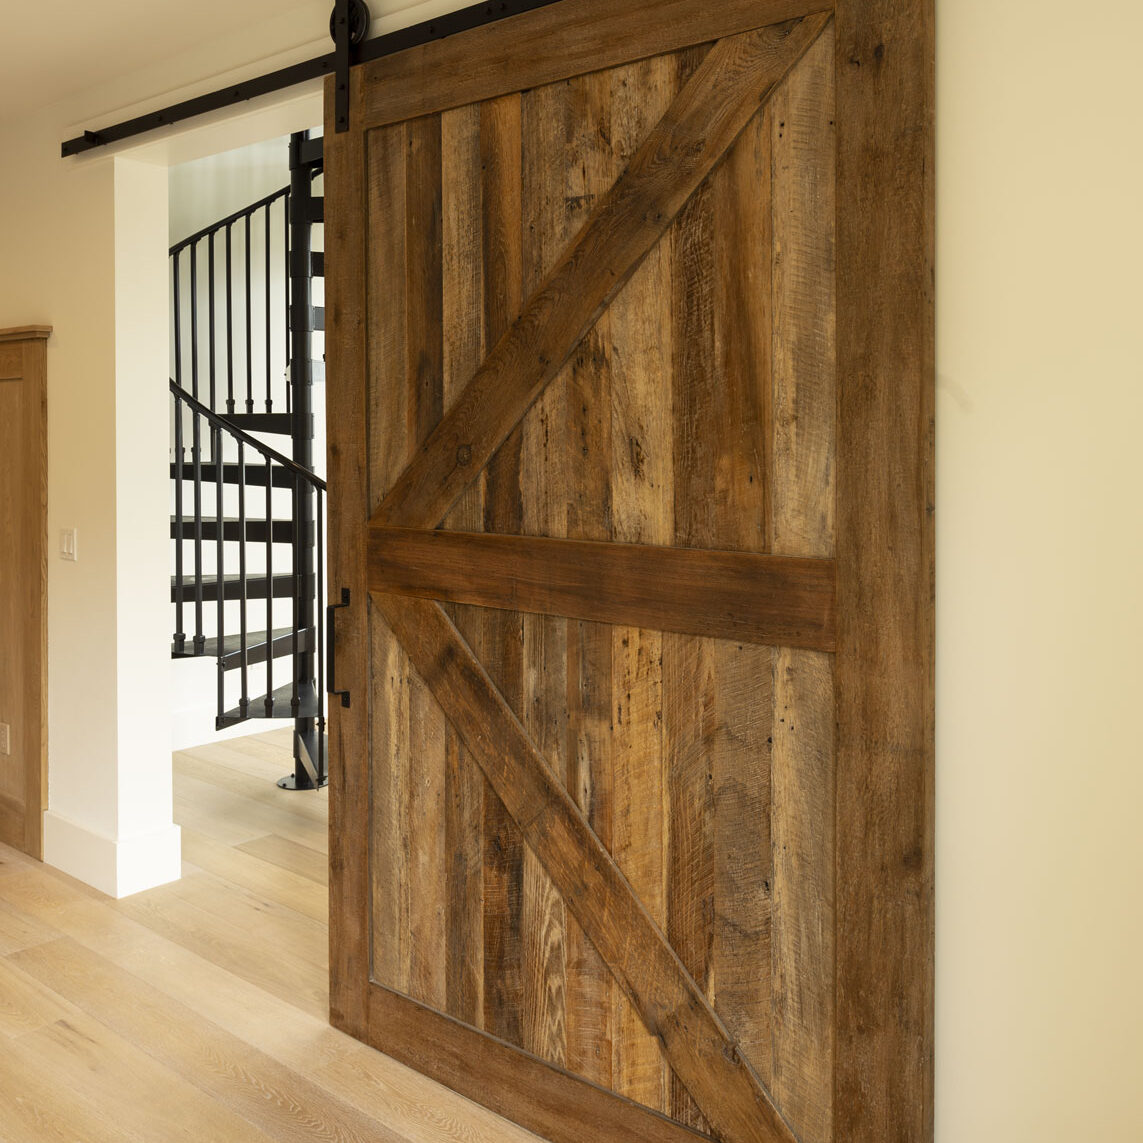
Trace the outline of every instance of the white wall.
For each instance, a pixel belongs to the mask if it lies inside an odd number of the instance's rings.
[[[1140,428],[1143,423],[1143,134],[1138,115],[1143,102],[1143,7],[1115,0],[1083,14],[1059,1],[938,0],[938,455],[937,1118],[939,1143],[1130,1142],[1143,1139],[1143,744],[1140,736],[1143,540]]]
[[[58,144],[88,128],[104,126],[328,51],[328,6],[302,0],[253,25],[235,4],[233,27],[217,24],[217,37],[182,52],[176,36],[164,48],[161,25],[146,31],[152,64],[93,90],[17,115],[0,105],[0,325],[51,324],[56,329],[48,348],[49,432],[49,549],[63,527],[79,529],[79,562],[48,561],[49,812],[45,825],[46,859],[117,896],[166,880],[177,865],[178,836],[171,826],[169,730],[169,603],[160,624],[156,575],[168,557],[159,557],[152,516],[168,482],[137,484],[152,447],[166,449],[166,392],[150,443],[132,453],[133,442],[160,410],[151,377],[166,374],[166,325],[146,327],[127,310],[141,298],[166,307],[166,167],[310,126],[321,119],[319,84],[311,84],[155,134],[138,146],[124,145],[63,162]],[[417,5],[390,0],[373,4],[377,32],[451,8],[447,0]],[[116,51],[110,30],[106,44],[91,44],[92,50]],[[138,43],[138,21],[127,32]]]

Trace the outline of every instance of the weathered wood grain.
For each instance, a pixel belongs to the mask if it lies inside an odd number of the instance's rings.
[[[369,455],[366,437],[369,357],[366,341],[371,326],[366,285],[368,196],[365,136],[359,132],[337,134],[333,127],[332,77],[326,88],[325,196],[330,218],[325,227],[325,243],[333,270],[326,283],[327,359],[327,419],[334,428],[328,439],[327,474],[331,507],[328,524],[329,594],[334,598],[342,586],[349,588],[354,606],[338,613],[336,640],[340,681],[359,697],[356,706],[331,709],[329,719],[330,747],[329,881],[330,885],[330,1022],[359,1039],[367,1033],[360,984],[371,972],[369,938],[372,926],[369,859],[372,831],[368,753],[370,737],[369,707],[364,700],[370,686],[368,605],[360,523],[372,510]],[[359,80],[351,79],[351,107],[359,110]]]
[[[698,1143],[702,1138],[687,1129],[561,1069],[553,1067],[494,1038],[490,1038],[374,983],[367,986],[366,1002],[374,1041],[385,1044],[387,1054],[421,1073],[447,1085],[537,1133],[542,1139],[557,1143],[581,1143],[585,1139],[614,1137],[635,1143]]]
[[[830,9],[833,5],[816,0],[725,0],[716,5],[697,5],[688,0],[646,0],[601,6],[591,0],[567,0],[503,24],[480,28],[362,66],[366,88],[366,127],[375,127],[613,67]],[[435,73],[449,75],[449,83],[424,82]]]
[[[521,93],[521,147],[522,293],[525,297],[534,290],[566,243],[564,185],[569,108],[567,83]],[[523,934],[524,1036],[521,1046],[560,1066],[567,1059],[567,922],[564,904],[534,849],[526,845],[524,859]],[[520,480],[521,492],[520,531],[528,535],[565,536],[567,531],[568,479],[566,440],[567,374],[566,369],[545,391],[521,422]],[[567,622],[560,617],[531,614],[522,616],[523,724],[541,747],[558,781],[567,781]]]
[[[417,261],[419,252],[415,240],[411,251],[405,219],[411,183],[414,201],[417,196],[415,170],[410,172],[408,131],[404,124],[372,133],[367,139],[369,256],[367,271],[369,402],[365,435],[370,449],[369,494],[371,503],[382,497],[414,445],[417,419],[417,392],[410,384],[410,324],[407,308],[418,297],[418,286],[410,298],[408,263]],[[410,833],[413,746],[410,710],[411,671],[407,658],[380,615],[370,614],[371,709],[372,805],[370,851],[372,973],[392,987],[408,990],[411,983],[411,842]],[[413,359],[419,334],[412,329]]]
[[[835,499],[837,376],[835,344],[835,169],[833,30],[830,26],[786,79],[771,101],[774,262],[771,511],[773,548],[786,555],[829,557],[835,550]],[[784,647],[774,657],[773,772],[773,1081],[775,1094],[804,1143],[822,1143],[833,1138],[834,1015],[835,711],[831,660],[811,651]]]
[[[369,575],[372,590],[404,595],[679,632],[828,650],[834,646],[834,568],[831,560],[518,536],[375,527],[369,530]]]
[[[671,243],[666,235],[655,244],[610,307],[610,515],[613,541],[665,546],[674,542],[672,411],[670,386],[665,383],[671,358]],[[668,831],[664,770],[662,671],[662,635],[654,630],[620,625],[611,630],[611,735],[613,822],[611,853],[654,921],[665,932]],[[677,95],[677,71],[673,57],[659,55],[612,71],[611,140],[617,166],[625,167]],[[652,1108],[669,1112],[669,1069],[660,1046],[622,990],[614,988],[613,1089]]]
[[[723,40],[711,51],[541,287],[531,297],[509,331],[498,342],[454,406],[395,483],[375,517],[375,523],[435,525],[565,363],[572,351],[747,123],[756,109],[820,33],[826,17],[812,16],[795,23]]]
[[[934,533],[933,466],[934,340],[934,4],[929,0],[844,2],[837,11],[837,353],[840,378],[837,490],[840,623],[837,664],[838,742],[837,924],[835,1134],[854,1143],[890,1139],[929,1140],[933,1133]]]
[[[771,504],[774,552],[782,554],[832,556],[834,541],[837,397],[835,266],[835,105],[833,65],[833,27],[827,30],[777,90],[771,104],[773,184],[773,422]]]
[[[484,353],[483,230],[480,107],[470,106],[442,114],[442,235],[443,407],[448,409],[478,365]],[[445,830],[447,893],[446,1013],[479,1028],[483,1021],[483,826],[486,783],[478,766],[471,760],[454,728],[446,723]],[[468,487],[445,521],[446,526],[469,531],[481,530],[484,519],[484,478]],[[482,653],[481,616],[465,608],[453,608],[452,619],[477,655]]]
[[[800,1137],[810,1143],[833,1140],[833,1021],[835,799],[834,788],[835,734],[831,656],[781,648],[775,652],[774,671],[772,813],[773,856],[773,1091]]]
[[[660,1037],[674,1072],[685,1084],[715,1131],[729,1141],[763,1138],[793,1142],[793,1134],[678,957],[632,890],[481,665],[477,663],[444,612],[434,603],[375,594],[374,600],[472,753],[526,841],[542,856],[550,877],[649,1028]]]
[[[523,284],[521,151],[522,147],[521,96],[509,95],[481,105],[480,142],[482,173],[484,293],[484,335],[486,344],[494,344],[516,320],[521,305]],[[523,967],[522,925],[524,865],[524,842],[514,822],[496,797],[484,798],[484,999],[483,1028],[516,1045],[522,1043]],[[482,623],[483,662],[515,711],[523,712],[523,618],[512,612],[485,612]],[[520,467],[523,433],[517,426],[485,471],[484,529],[491,531],[519,532],[522,522]],[[450,408],[450,417],[463,399],[463,390]]]
[[[409,995],[430,1006],[445,1010],[447,951],[445,924],[447,908],[446,805],[446,728],[443,713],[416,674],[409,679],[408,712],[407,839],[409,867],[401,876],[408,894]],[[407,436],[414,447],[420,444],[440,421],[444,405],[443,358],[442,126],[439,116],[426,116],[405,124],[406,336],[405,385],[411,422]]]

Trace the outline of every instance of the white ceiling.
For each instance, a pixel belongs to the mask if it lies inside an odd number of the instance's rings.
[[[105,82],[233,34],[256,35],[257,26],[286,11],[306,6],[313,9],[313,40],[321,39],[332,0],[310,0],[307,4],[278,0],[56,0],[0,0],[0,120],[52,103]]]

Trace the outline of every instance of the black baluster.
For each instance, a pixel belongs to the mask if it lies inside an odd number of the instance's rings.
[[[292,388],[290,380],[291,344],[290,318],[290,193],[289,190],[283,197],[284,245],[284,264],[283,284],[284,306],[285,370],[286,400],[286,413],[291,411]]]
[[[233,415],[235,410],[234,387],[233,358],[232,272],[232,224],[228,223],[226,227],[225,241],[227,330],[227,415]]]
[[[316,658],[318,678],[317,691],[318,715],[316,724],[318,747],[318,779],[319,785],[326,775],[325,738],[326,724],[325,720],[326,698],[324,672],[325,650],[325,605],[324,572],[322,555],[323,547],[323,493],[321,489],[315,489],[316,511],[315,557],[317,581],[316,632],[316,638],[311,647]]]
[[[174,447],[176,471],[175,492],[175,582],[176,628],[174,639],[176,652],[181,654],[185,648],[186,636],[184,626],[184,599],[185,587],[183,579],[183,483],[184,473],[183,420],[183,401],[176,395],[175,402]]]
[[[215,278],[215,237],[212,233],[208,238],[208,302],[209,360],[209,406],[212,411],[216,411],[216,349]]]
[[[241,716],[247,717],[249,704],[248,677],[247,575],[246,544],[246,516],[245,501],[246,483],[244,449],[244,442],[239,440],[238,445],[237,468],[238,486],[240,617],[241,695],[239,704]]]
[[[266,391],[265,409],[267,413],[272,412],[272,383],[271,350],[272,345],[271,312],[271,205],[267,204],[265,208],[265,331],[265,357]]]
[[[266,457],[266,615],[267,643],[266,666],[266,688],[265,707],[267,717],[273,717],[273,596],[272,513],[272,486],[270,457]]]
[[[217,530],[216,543],[216,576],[221,586],[217,594],[216,622],[218,711],[220,716],[225,711],[224,660],[225,651],[224,638],[224,592],[221,588],[224,569],[224,518],[222,434],[220,429],[215,425],[212,429],[212,448],[215,466],[216,509],[215,513]]]
[[[198,318],[197,295],[197,244],[192,244],[190,251],[190,290],[191,312],[191,335],[192,339],[191,352],[192,382],[192,394],[197,401],[199,396],[198,381]]]
[[[196,411],[192,411],[192,451],[194,490],[195,591],[195,623],[194,650],[196,654],[202,654],[205,646],[205,637],[203,631],[203,601],[204,595],[202,561],[203,551],[202,482],[201,433],[200,414]],[[220,582],[218,590],[223,590]]]
[[[181,251],[176,251],[174,256],[173,279],[174,336],[175,359],[174,364],[176,384],[182,389],[181,315],[180,292],[180,280],[181,274],[180,259]]]
[[[246,410],[248,414],[253,412],[252,365],[251,265],[251,224],[250,215],[246,214],[244,219],[245,237],[245,306],[246,328]]]
[[[293,571],[292,646],[292,682],[291,711],[293,718],[297,718],[300,705],[299,684],[299,677],[301,670],[301,659],[299,641],[300,605],[301,601],[302,583],[300,564],[299,522],[300,500],[300,476],[294,472],[292,491],[291,564]]]

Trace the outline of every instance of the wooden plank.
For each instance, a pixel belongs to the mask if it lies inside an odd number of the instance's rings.
[[[475,660],[440,607],[424,601],[375,594],[374,600],[477,760],[524,837],[543,860],[554,883],[649,1028],[660,1037],[669,1060],[718,1134],[731,1143],[762,1138],[792,1142],[794,1137],[768,1095],[737,1050],[717,1016],[578,809],[480,664]]]
[[[409,354],[408,288],[408,229],[406,220],[409,173],[407,169],[408,145],[405,127],[397,126],[370,133],[366,138],[367,232],[368,284],[361,283],[368,333],[367,358],[369,403],[364,413],[367,417],[369,457],[369,505],[377,504],[390,488],[414,449],[415,414],[407,379]]]
[[[770,107],[774,236],[772,440],[770,494],[773,551],[799,556],[832,556],[835,549],[835,502],[837,375],[835,340],[835,157],[834,35],[829,27],[775,94]],[[804,1143],[823,1143],[834,1138],[834,1017],[835,709],[831,660],[811,651],[786,647],[775,652],[773,735],[773,1090]]]
[[[372,668],[371,736],[372,756],[370,859],[372,943],[371,976],[388,986],[408,993],[411,975],[411,897],[415,891],[412,881],[412,820],[410,798],[412,668],[404,651],[381,615],[374,610],[370,618],[373,640],[371,660]]]
[[[715,1001],[712,955],[714,942],[714,867],[715,827],[710,748],[718,685],[712,657],[713,641],[670,634],[663,641],[663,733],[665,752],[665,804],[668,817],[667,884],[667,937],[709,1004]],[[714,205],[711,181],[706,181],[686,203],[671,227],[672,387],[675,543],[681,548],[712,548],[719,545],[717,479],[725,428],[713,405],[718,388],[714,340]],[[669,1110],[674,1118],[702,1131],[710,1129],[698,1100],[677,1068],[668,1077]],[[679,83],[689,83],[702,66],[702,48],[691,48],[678,56]]]
[[[839,616],[837,672],[838,734],[836,1136],[858,1143],[891,1138],[930,1140],[933,1128],[934,530],[933,469],[934,336],[934,6],[931,0],[844,0],[837,13],[838,187],[837,248],[839,413],[837,481]]]
[[[421,327],[411,309],[425,297],[419,281],[427,257],[407,223],[410,210],[425,209],[418,199],[418,168],[425,165],[423,153],[412,154],[418,140],[415,129],[405,124],[367,135],[369,388],[367,439],[369,443],[369,503],[375,503],[388,489],[414,446],[418,427],[418,362],[436,343]],[[416,730],[411,715],[412,671],[403,652],[379,615],[370,613],[371,762],[372,766],[369,871],[371,903],[371,973],[389,986],[409,990],[412,970],[411,805]],[[439,164],[439,156],[430,154],[427,165]],[[434,216],[429,186],[429,214]]]
[[[484,334],[486,346],[498,340],[518,317],[522,296],[522,132],[520,96],[512,95],[481,105],[481,135],[484,287]],[[522,1042],[523,969],[522,924],[524,864],[524,842],[514,822],[496,796],[484,797],[483,933],[484,1007],[480,1026],[516,1045]],[[485,663],[500,689],[518,712],[523,710],[523,629],[520,615],[487,611],[483,616],[481,638]],[[520,470],[523,433],[517,427],[485,471],[484,528],[518,533],[522,525]],[[463,399],[463,389],[450,409],[450,416]]]
[[[833,1065],[834,866],[835,838],[833,662],[831,656],[781,648],[774,652],[773,787],[772,828],[773,850],[773,1091],[800,1138],[809,1143],[827,1143],[834,1138]]]
[[[568,134],[572,113],[569,84],[561,84],[521,93],[521,126],[522,294],[526,296],[535,290],[567,243],[565,172],[571,160]],[[538,856],[530,846],[525,846],[521,927],[523,948],[522,1047],[552,1063],[562,1066],[567,1060],[568,943],[566,908]],[[521,421],[520,480],[521,510],[519,529],[529,535],[565,536],[568,517],[567,411],[569,370],[565,367]],[[561,617],[527,614],[522,618],[522,722],[538,743],[558,781],[566,782],[568,765],[568,623]]]
[[[236,886],[243,888],[278,904],[292,909],[325,925],[328,920],[328,893],[322,885],[302,875],[226,845],[184,827],[181,831],[183,860]]]
[[[370,987],[369,1002],[373,1042],[383,1044],[386,1054],[525,1127],[551,1143],[581,1143],[585,1139],[615,1136],[637,1143],[699,1143],[704,1137],[516,1048],[420,1006],[408,998],[374,984]]]
[[[360,1112],[322,1090],[310,1080],[267,1056],[116,966],[66,939],[13,955],[13,961],[29,975],[45,983],[128,1043],[144,1041],[152,1058],[177,1074],[193,1074],[200,1090],[212,1098],[202,1102],[241,1116],[272,1138],[323,1136],[356,1143],[378,1140],[378,1125]],[[226,1139],[231,1132],[220,1129],[216,1137]]]
[[[711,179],[713,274],[711,296],[714,386],[705,393],[700,431],[720,438],[711,450],[718,457],[708,498],[719,518],[713,546],[755,552],[771,551],[769,456],[771,449],[772,208],[769,190],[771,163],[771,125],[774,113],[772,100],[754,116]]]
[[[446,1006],[446,901],[447,897],[445,832],[446,737],[444,715],[414,672],[409,679],[407,738],[407,785],[404,796],[409,822],[401,832],[407,846],[406,866],[400,877],[407,891],[409,995],[442,1011]],[[389,432],[412,447],[420,445],[440,420],[444,403],[443,372],[442,130],[440,116],[427,116],[405,124],[405,323],[405,384],[410,420],[406,435],[398,425],[387,426]]]
[[[509,332],[501,338],[451,410],[399,478],[375,517],[375,523],[435,525],[559,370],[649,250],[739,134],[756,109],[820,33],[826,17],[814,16],[796,23],[720,41],[703,62],[542,286],[533,294]]]
[[[834,566],[830,560],[543,538],[376,527],[369,529],[369,583],[373,591],[657,629],[826,650],[834,645]]]
[[[671,296],[671,243],[666,236],[655,245],[610,307],[611,470],[609,476],[612,539],[618,542],[669,545],[674,539],[674,479],[669,374],[672,353]],[[666,930],[666,876],[667,820],[665,810],[661,634],[636,627],[612,628],[612,688],[611,733],[613,821],[612,855],[656,924]],[[660,55],[613,71],[611,133],[616,164],[623,169],[672,102],[678,88],[674,58]],[[620,1093],[657,1110],[669,1111],[667,1066],[660,1046],[626,996],[615,987],[613,1086]]]
[[[834,548],[837,386],[834,213],[835,207],[833,28],[827,30],[776,92],[771,106],[773,178],[773,428],[771,489],[774,551],[779,554],[832,556]]]
[[[327,418],[337,432],[328,453],[328,477],[331,507],[328,528],[329,596],[336,599],[342,587],[350,588],[353,607],[337,612],[335,623],[338,681],[359,699],[347,709],[335,704],[329,712],[330,752],[329,757],[330,979],[329,1012],[333,1025],[361,1039],[366,1028],[362,984],[370,974],[369,936],[371,929],[369,866],[370,826],[370,768],[362,762],[369,756],[369,720],[366,688],[370,682],[368,596],[365,586],[364,541],[360,523],[371,511],[369,453],[366,439],[368,382],[366,268],[367,217],[365,140],[361,132],[337,133],[333,121],[333,77],[328,78],[325,94],[325,193],[329,215],[324,238],[331,262],[326,280],[327,360]],[[360,80],[353,73],[350,85],[351,111],[360,111]]]
[[[667,634],[663,640],[663,685],[664,796],[667,819],[666,933],[672,947],[701,992],[704,1001],[713,1006],[715,997],[712,955],[715,936],[715,815],[710,748],[717,728],[714,723],[719,682],[713,662],[713,640]],[[709,1130],[701,1103],[672,1059],[673,1070],[668,1079],[669,1111],[672,1117],[699,1130]]]
[[[442,115],[443,246],[442,257],[444,358],[443,363],[444,408],[449,408],[481,361],[484,352],[483,241],[480,107],[469,106]],[[445,824],[447,863],[447,899],[446,1012],[478,1028],[483,1023],[483,834],[485,779],[453,728],[446,724]],[[447,527],[470,531],[481,530],[484,517],[483,478],[471,484],[444,522]],[[480,613],[454,607],[453,618],[469,645],[482,654]]]
[[[329,862],[327,854],[312,849],[295,841],[272,834],[255,838],[236,846],[236,850],[248,853],[263,860],[295,873],[318,884],[327,885],[329,880]]]
[[[362,66],[366,88],[366,126],[374,127],[624,64],[829,9],[833,5],[814,0],[723,0],[716,6],[695,5],[691,0],[620,0],[602,7],[590,0],[565,0],[558,4],[416,48]],[[449,75],[449,84],[426,82],[426,76]]]

